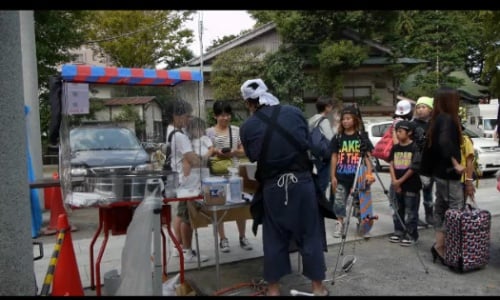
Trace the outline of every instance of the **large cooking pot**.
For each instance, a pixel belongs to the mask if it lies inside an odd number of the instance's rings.
[[[113,173],[96,176],[88,176],[84,178],[86,192],[93,192],[115,198],[118,201],[142,201],[145,195],[146,181],[153,178],[160,178],[163,180],[165,187],[165,191],[175,189],[178,185],[178,175],[176,172],[168,171],[151,171],[145,172]]]

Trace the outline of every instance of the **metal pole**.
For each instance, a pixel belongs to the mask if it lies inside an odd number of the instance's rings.
[[[198,113],[200,118],[205,119],[204,112],[205,114],[205,106],[204,87],[204,83],[203,62],[203,42],[202,38],[203,34],[203,13],[201,10],[198,14],[199,22],[199,26],[198,30],[199,32],[200,54],[200,71],[202,78],[202,79],[199,84],[199,93],[198,97],[199,101],[198,100],[199,108]]]

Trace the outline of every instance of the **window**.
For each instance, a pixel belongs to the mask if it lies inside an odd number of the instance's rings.
[[[372,128],[372,136],[375,137],[382,137],[391,125],[393,123],[386,123],[388,124],[374,125]]]
[[[369,104],[372,100],[372,94],[371,87],[369,86],[346,86],[343,90],[342,96],[344,102],[353,102],[361,105],[365,104]]]
[[[84,54],[82,53],[77,53],[76,55],[75,62],[78,63],[82,63],[86,62],[84,60]]]

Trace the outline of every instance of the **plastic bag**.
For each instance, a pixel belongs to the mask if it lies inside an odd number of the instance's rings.
[[[153,295],[153,284],[151,260],[151,250],[154,215],[153,210],[161,205],[161,192],[163,188],[161,185],[161,180],[158,180],[159,184],[151,192],[146,183],[146,190],[144,199],[135,210],[132,220],[128,227],[121,260],[122,265],[121,272],[121,283],[115,294],[117,296],[149,296]]]

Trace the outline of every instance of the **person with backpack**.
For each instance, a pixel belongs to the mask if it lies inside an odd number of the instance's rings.
[[[281,105],[278,99],[267,91],[267,87],[261,79],[246,80],[241,87],[242,96],[251,115],[240,127],[240,138],[248,158],[252,162],[257,161],[256,179],[259,183],[259,189],[254,195],[250,209],[256,225],[262,223],[263,259],[263,278],[268,283],[266,296],[280,296],[280,279],[292,271],[289,249],[291,242],[295,242],[302,258],[303,275],[311,280],[311,292],[316,296],[327,296],[329,292],[324,283],[326,267],[324,253],[326,241],[323,218],[321,217],[315,192],[315,186],[312,176],[312,164],[307,153],[309,149],[309,132],[307,122],[301,110],[292,105]]]
[[[425,143],[426,135],[433,108],[433,98],[424,96],[418,98],[415,108],[414,118],[411,121],[415,127],[414,140],[421,152]],[[425,217],[425,222],[419,219],[419,226],[424,226],[427,224],[432,226],[434,224],[433,219],[433,198],[432,193],[434,182],[433,177],[420,176],[422,183],[422,194]]]
[[[201,159],[193,149],[192,144],[188,136],[184,131],[191,117],[192,107],[187,101],[180,99],[174,99],[169,105],[168,112],[169,122],[166,133],[167,139],[167,143],[171,149],[170,166],[171,170],[178,173],[179,177],[179,185],[182,185],[186,177],[188,177],[192,168],[201,167]],[[192,248],[192,238],[193,230],[190,223],[187,204],[184,200],[177,203],[176,214],[173,223],[174,233],[177,239],[182,246],[184,259],[184,263],[192,263],[197,261],[197,253]],[[208,257],[200,254],[200,261],[207,261]],[[173,251],[174,256],[178,256],[177,251]]]
[[[318,130],[324,138],[324,142],[327,143],[327,147],[329,150],[329,154],[325,157],[317,157],[312,154],[312,159],[315,169],[314,171],[317,176],[317,181],[322,192],[326,194],[328,189],[329,190],[327,198],[333,206],[333,191],[328,188],[330,181],[330,169],[331,153],[330,142],[334,135],[330,121],[328,117],[332,111],[334,106],[333,99],[330,97],[322,96],[317,99],[316,104],[317,114],[316,114],[308,119],[309,131]]]

